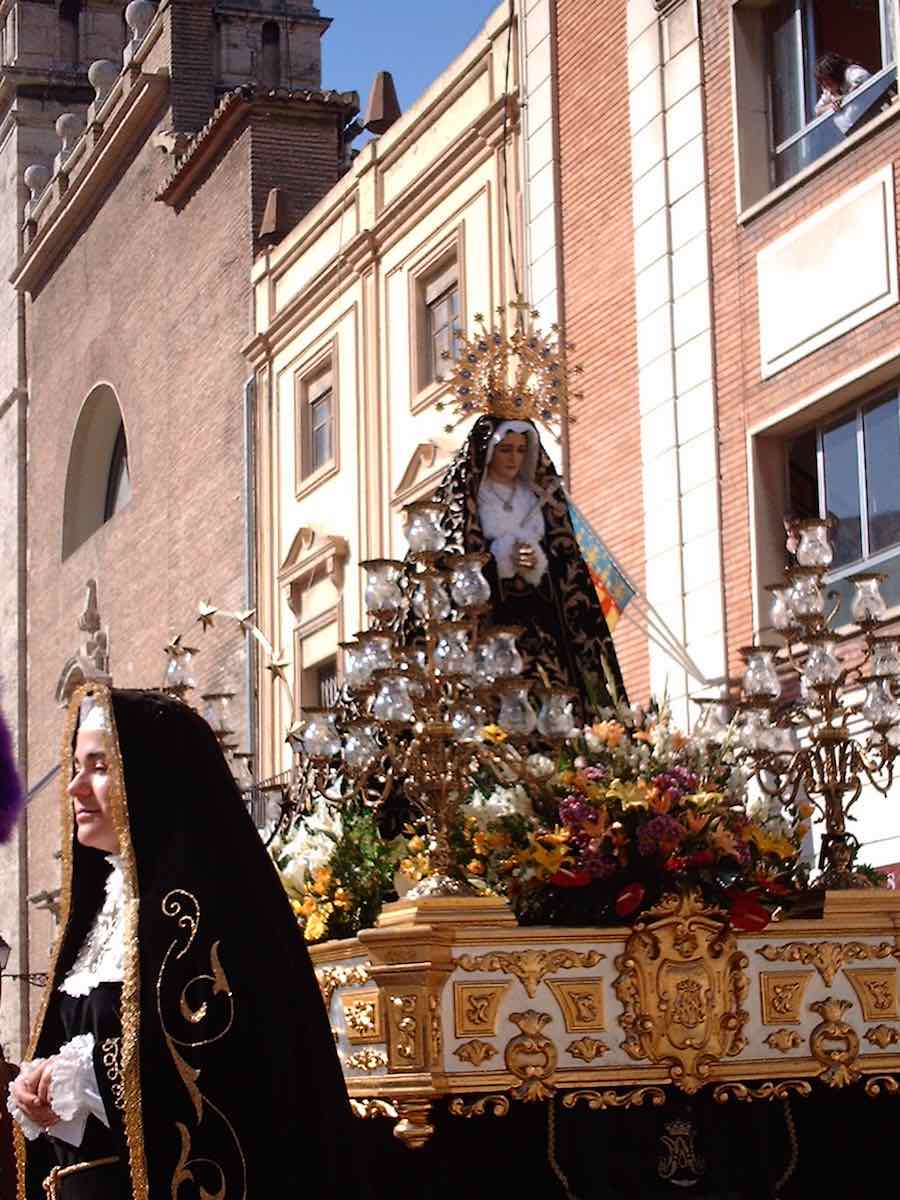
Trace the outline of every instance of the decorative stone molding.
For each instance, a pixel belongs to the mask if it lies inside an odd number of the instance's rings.
[[[290,590],[289,603],[293,611],[300,612],[296,593],[306,591],[317,578],[328,577],[338,593],[342,592],[344,580],[344,570],[349,553],[348,541],[340,536],[318,534],[310,527],[305,526],[300,528],[295,536],[289,551],[279,570],[279,582]]]
[[[95,93],[94,108],[99,107],[110,93],[119,75],[119,67],[110,60],[100,59],[92,63],[88,71],[88,78]]]
[[[60,115],[56,120],[55,129],[61,143],[61,148],[54,161],[54,172],[59,171],[71,153],[84,128],[82,119],[78,114],[69,112]]]
[[[129,64],[148,31],[156,14],[156,6],[148,0],[131,0],[125,10],[125,21],[129,28],[131,35],[123,53],[123,62],[125,66]]]
[[[30,193],[30,198],[28,204],[29,208],[35,204],[46,188],[52,176],[50,168],[43,164],[35,163],[26,168],[23,175],[24,181]]]
[[[86,586],[85,606],[78,622],[78,628],[86,636],[76,653],[67,660],[60,674],[55,691],[55,698],[59,705],[66,706],[75,689],[89,679],[108,685],[112,683],[109,667],[108,635],[101,627],[96,580],[88,579]]]

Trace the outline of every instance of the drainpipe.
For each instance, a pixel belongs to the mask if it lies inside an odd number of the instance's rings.
[[[28,658],[27,653],[28,617],[27,556],[28,547],[27,468],[28,438],[28,391],[26,325],[26,296],[20,291],[17,296],[18,354],[17,445],[17,748],[20,776],[27,786],[29,765],[28,680]],[[24,1034],[23,1044],[27,1043],[31,1024],[29,982],[30,962],[29,911],[28,905],[29,843],[28,835],[29,817],[27,804],[18,828],[18,902],[19,970],[20,1029]]]
[[[245,608],[257,609],[257,535],[256,498],[256,382],[254,376],[245,381],[243,392],[244,434],[244,495],[245,517],[244,524]],[[254,779],[258,768],[256,683],[257,679],[257,642],[253,636],[247,639],[247,652],[245,658],[246,720],[247,751],[253,755]]]

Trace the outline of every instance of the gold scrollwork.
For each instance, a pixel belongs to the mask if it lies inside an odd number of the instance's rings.
[[[394,1128],[394,1135],[410,1148],[414,1149],[419,1148],[427,1142],[434,1132],[434,1127],[430,1122],[432,1101],[427,1099],[418,1098],[398,1101],[397,1106],[399,1119]]]
[[[706,1171],[706,1160],[696,1151],[696,1128],[691,1120],[675,1119],[664,1123],[664,1132],[661,1136],[661,1153],[658,1161],[657,1172],[659,1177],[665,1181],[672,1181],[677,1186],[693,1186]]]
[[[548,950],[529,949],[519,952],[492,952],[476,956],[465,954],[455,960],[455,965],[465,971],[499,972],[512,975],[522,983],[529,998],[534,998],[541,982],[547,975],[563,969],[572,969],[576,967],[590,968],[598,964],[605,956],[595,951],[581,952],[563,948]]]
[[[558,1056],[555,1044],[540,1031],[552,1020],[550,1014],[529,1009],[522,1013],[512,1013],[509,1018],[522,1031],[508,1042],[504,1052],[506,1067],[522,1082],[512,1090],[512,1096],[527,1101],[550,1099],[554,1092],[553,1078],[556,1070]]]
[[[857,941],[843,943],[822,941],[817,943],[791,942],[775,946],[768,944],[758,949],[757,953],[770,962],[798,962],[815,967],[827,987],[832,985],[837,974],[847,962],[900,957],[900,950],[886,941],[875,945]]]
[[[589,1108],[593,1110],[616,1108],[639,1107],[646,1102],[655,1107],[661,1107],[666,1102],[666,1093],[662,1088],[654,1086],[644,1086],[624,1091],[609,1089],[602,1090],[582,1089],[564,1094],[562,1101],[563,1106],[570,1109],[580,1102],[586,1102]]]
[[[498,1051],[495,1047],[479,1039],[474,1039],[459,1046],[454,1050],[454,1054],[462,1061],[468,1062],[475,1067],[479,1067],[485,1062],[497,1055]]]
[[[765,1044],[785,1054],[794,1049],[798,1048],[802,1044],[803,1038],[795,1031],[782,1028],[770,1033],[764,1040]]]
[[[433,1069],[440,1069],[442,1065],[443,1045],[440,1005],[440,1001],[438,995],[430,994],[428,998],[429,1015],[430,1063]]]
[[[768,1081],[756,1087],[734,1082],[718,1084],[713,1090],[712,1097],[718,1103],[725,1103],[732,1099],[743,1102],[781,1100],[789,1099],[792,1093],[801,1097],[808,1097],[812,1091],[812,1085],[806,1080],[789,1080],[776,1082]]]
[[[391,996],[389,1002],[389,1060],[392,1067],[422,1066],[422,1055],[419,1043],[419,1029],[418,998],[417,994],[397,994]]]
[[[812,971],[781,971],[775,972],[761,971],[760,978],[761,1003],[763,1024],[769,1025],[800,1024],[802,1020],[802,1004],[806,988],[813,975]]]
[[[900,1090],[900,1080],[893,1076],[887,1075],[877,1075],[868,1079],[864,1088],[865,1092],[868,1096],[873,1098],[879,1096],[883,1091],[885,1095],[897,1095]]]
[[[739,1054],[747,1044],[743,1031],[750,1014],[742,1008],[749,985],[744,969],[748,965],[721,910],[706,907],[698,891],[666,897],[639,918],[615,964],[620,973],[612,986],[623,1007],[619,1022],[626,1036],[621,1046],[635,1060],[643,1059],[666,1066],[675,1085],[689,1093],[697,1091],[707,1079],[712,1062]]]
[[[357,964],[349,966],[331,966],[318,968],[315,972],[319,987],[326,1009],[330,1011],[331,1001],[335,991],[341,987],[367,983],[370,979],[370,973],[367,964]]]
[[[385,1051],[367,1047],[360,1051],[356,1052],[345,1059],[345,1064],[348,1069],[355,1071],[371,1072],[387,1066],[387,1055]]]
[[[570,1043],[567,1047],[567,1053],[587,1063],[601,1057],[609,1051],[609,1046],[601,1040],[589,1037],[584,1037]]]
[[[477,984],[456,982],[453,987],[455,1033],[457,1037],[478,1036],[496,1036],[498,1009],[504,995],[511,987],[510,983],[491,983]]]
[[[338,999],[343,1012],[348,1041],[352,1044],[379,1042],[384,1040],[384,1035],[381,1000],[378,990],[373,988],[362,991],[355,991],[340,995]]]
[[[379,1117],[385,1117],[396,1120],[398,1113],[396,1107],[384,1099],[370,1097],[361,1099],[350,1098],[350,1104],[353,1114],[360,1119],[371,1119]]]
[[[900,1042],[900,1032],[895,1028],[882,1023],[870,1029],[865,1034],[865,1040],[883,1050],[890,1046]]]
[[[603,979],[548,980],[546,982],[556,998],[561,1010],[567,1032],[592,1032],[604,1029]]]
[[[843,1020],[843,1014],[853,1005],[847,1000],[828,996],[824,1000],[813,1002],[809,1007],[824,1018],[813,1030],[810,1036],[810,1050],[822,1067],[820,1078],[831,1087],[843,1087],[858,1080],[861,1074],[854,1066],[859,1053],[860,1045],[859,1037],[853,1027]]]
[[[479,1097],[476,1101],[467,1103],[463,1097],[454,1097],[449,1104],[449,1111],[452,1115],[466,1117],[489,1115],[500,1117],[508,1115],[510,1108],[510,1102],[507,1096],[500,1094],[490,1094]]]
[[[104,1040],[101,1045],[102,1062],[108,1079],[116,1108],[123,1111],[125,1105],[125,1094],[124,1081],[121,1063],[121,1037],[112,1037]]]
[[[898,1018],[897,994],[897,973],[895,969],[864,968],[845,971],[845,974],[858,998],[865,1020],[889,1020]]]

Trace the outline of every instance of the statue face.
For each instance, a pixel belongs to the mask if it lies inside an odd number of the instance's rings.
[[[528,438],[526,434],[509,431],[496,446],[488,470],[488,477],[501,483],[511,484],[519,475],[528,453]]]
[[[118,852],[118,839],[112,818],[107,741],[105,734],[98,730],[84,729],[78,732],[75,745],[74,775],[67,789],[73,805],[77,839],[83,845],[109,853]]]

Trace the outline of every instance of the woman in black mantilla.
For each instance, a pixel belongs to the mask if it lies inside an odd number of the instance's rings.
[[[573,689],[584,719],[594,703],[610,703],[607,675],[613,677],[620,699],[626,698],[614,646],[598,597],[575,537],[563,483],[541,443],[534,423],[484,414],[475,423],[435,494],[435,502],[445,506],[444,524],[448,554],[486,552],[491,556],[484,570],[492,591],[492,620],[495,624],[520,626],[523,630],[517,642],[525,664],[523,675],[536,679],[542,670],[552,684]]]
[[[348,1178],[349,1108],[331,1034],[310,960],[277,876],[241,800],[213,733],[189,707],[162,695],[88,686],[73,699],[63,752],[63,860],[61,933],[29,1056],[11,1090],[10,1108],[18,1124],[19,1200],[185,1200],[202,1195],[254,1200],[281,1194],[294,1153],[303,1148],[303,1167],[329,1195],[360,1195]]]

